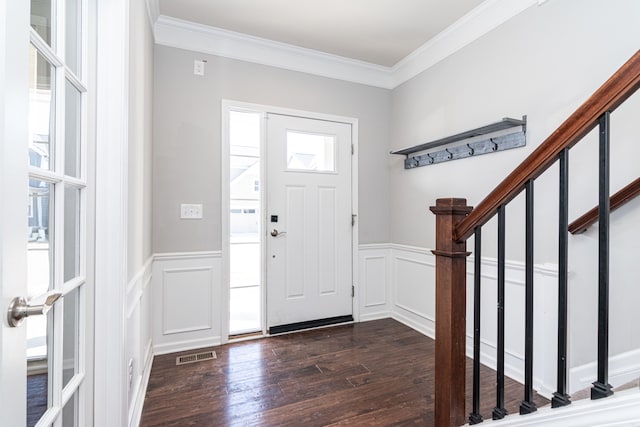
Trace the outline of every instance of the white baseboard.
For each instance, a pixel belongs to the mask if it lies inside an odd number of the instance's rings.
[[[408,317],[396,311],[391,314],[391,316],[393,319],[398,321],[430,338],[435,339],[435,323],[427,319],[419,322]]]
[[[388,311],[380,311],[380,312],[361,314],[360,317],[359,321],[361,322],[365,322],[375,320],[383,319],[392,317],[391,313]]]
[[[614,355],[609,358],[609,383],[614,387],[618,387],[636,379],[640,378],[640,349]],[[570,380],[569,389],[570,393],[591,387],[592,383],[597,380],[597,363],[596,361],[570,369]]]
[[[208,338],[179,341],[164,344],[154,345],[153,351],[155,355],[160,355],[177,352],[221,345],[221,336],[216,336],[214,337],[206,337]]]
[[[132,404],[132,411],[129,423],[129,427],[138,427],[140,423],[145,398],[147,390],[154,357],[152,343],[150,339],[145,353],[144,364],[144,368],[138,385],[136,389],[134,400]]]

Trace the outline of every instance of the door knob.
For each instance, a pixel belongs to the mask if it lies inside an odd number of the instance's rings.
[[[24,297],[17,297],[13,299],[9,305],[7,312],[7,319],[9,326],[14,327],[20,326],[26,317],[36,315],[43,315],[47,313],[60,298],[63,295],[60,293],[51,293],[46,295],[45,303],[30,305]]]
[[[270,233],[272,237],[277,237],[277,236],[286,234],[286,232],[281,232],[276,229],[273,229]]]

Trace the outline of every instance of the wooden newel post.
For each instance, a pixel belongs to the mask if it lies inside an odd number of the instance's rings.
[[[471,212],[472,207],[467,206],[466,199],[450,198],[446,199],[438,199],[430,209],[436,216],[436,249],[432,251],[436,258],[436,333],[435,382],[435,427],[459,426],[466,423],[465,410],[465,357],[466,333],[466,258],[470,253],[466,251],[466,240],[460,244],[453,239],[455,226]]]

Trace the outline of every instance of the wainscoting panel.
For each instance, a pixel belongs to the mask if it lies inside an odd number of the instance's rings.
[[[155,354],[160,354],[220,344],[221,338],[220,256],[220,252],[200,252],[198,253],[156,254],[153,269],[153,299],[154,303],[153,318],[153,345]]]
[[[360,245],[359,250],[359,278],[360,282],[357,286],[356,293],[357,299],[359,303],[359,321],[365,321],[390,317],[389,295],[390,277],[390,249],[389,245],[373,245]]]
[[[126,360],[129,368],[128,375],[128,401],[128,426],[138,426],[140,418],[152,362],[151,343],[151,315],[149,311],[149,303],[151,296],[151,289],[149,285],[152,278],[152,267],[153,257],[150,257],[128,284],[126,290],[126,348]]]
[[[557,320],[557,273],[553,266],[535,265],[534,270],[534,388],[542,395],[550,399],[555,389]],[[520,382],[524,382],[525,284],[525,267],[523,263],[515,262],[505,262],[505,374]],[[495,259],[482,258],[481,305],[481,363],[495,369],[497,353],[496,343],[497,339],[497,263]],[[470,257],[467,264],[467,288],[466,292],[467,306],[467,354],[470,358],[473,354],[473,268],[474,258]]]
[[[393,317],[411,327],[432,338],[435,338],[435,258],[429,249],[403,245],[392,245],[393,297],[392,307]]]
[[[377,307],[384,308],[376,313],[377,317],[391,317],[430,337],[435,339],[435,258],[430,249],[396,244],[384,245],[361,245],[360,250],[360,280],[363,294],[360,299],[362,313],[360,321],[369,320],[370,309]],[[555,390],[557,305],[557,271],[555,266],[535,265],[534,270],[535,296],[534,359],[534,388],[542,395],[550,397]],[[505,274],[506,295],[505,300],[506,318],[505,373],[510,377],[522,382],[524,377],[524,263],[507,262]],[[482,258],[482,325],[481,363],[494,368],[496,363],[496,301],[497,264],[495,259]],[[469,257],[467,268],[467,354],[470,358],[473,353],[473,257]],[[385,305],[374,305],[383,302],[381,289],[386,289]],[[388,283],[383,284],[383,276]]]

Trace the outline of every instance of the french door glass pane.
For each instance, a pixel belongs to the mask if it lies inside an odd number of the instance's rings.
[[[51,238],[53,221],[53,199],[52,195],[53,185],[39,180],[29,179],[28,207],[27,284],[27,299],[33,304],[41,303],[42,295],[49,291],[53,285],[53,243]],[[52,310],[45,316],[34,316],[26,318],[27,346],[27,425],[32,427],[47,409],[50,402],[50,388],[51,382],[49,377],[51,358],[51,352]]]
[[[66,98],[65,99],[65,174],[74,177],[80,177],[80,169],[81,113],[81,93],[67,79],[65,91]]]
[[[52,33],[53,11],[52,4],[52,0],[31,0],[31,17],[30,22],[31,26],[47,44],[52,45],[51,39]]]
[[[27,357],[27,427],[33,427],[51,405],[51,388],[52,382],[50,365],[52,364],[52,337],[51,333],[53,324],[52,310],[44,316],[27,317],[25,321],[28,337],[27,346],[37,350],[38,357]],[[29,330],[34,330],[41,331],[43,335],[35,337],[29,337]]]
[[[50,237],[53,223],[53,199],[52,195],[53,185],[46,182],[30,178],[29,182],[28,207],[28,228],[27,287],[28,299],[44,294],[51,288],[53,281],[53,245]]]
[[[54,102],[55,98],[54,87],[54,67],[31,44],[30,48],[29,103],[29,165],[48,170],[53,166],[53,143],[52,139],[54,127]]]
[[[78,276],[80,263],[79,256],[80,252],[79,243],[80,225],[79,221],[80,217],[80,190],[70,186],[65,186],[64,221],[64,232],[65,236],[64,245],[64,281],[66,282]]]
[[[63,389],[78,371],[79,323],[78,315],[79,311],[79,296],[80,288],[76,288],[64,296],[63,334]]]
[[[81,24],[81,0],[67,0],[66,3],[65,43],[66,43],[65,49],[66,55],[65,62],[68,67],[74,72],[76,76],[80,77],[81,49],[81,40],[80,36]]]
[[[62,418],[62,427],[78,427],[77,419],[78,421],[78,392],[76,392],[69,400],[66,404],[63,409]]]

